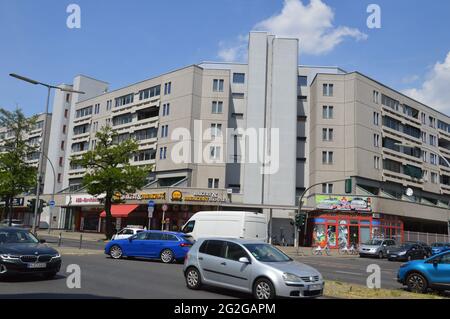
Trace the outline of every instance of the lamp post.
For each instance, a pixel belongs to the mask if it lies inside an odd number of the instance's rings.
[[[39,85],[43,86],[47,88],[47,96],[45,113],[43,129],[42,135],[43,135],[40,155],[38,165],[38,171],[36,183],[36,204],[34,209],[32,229],[32,233],[36,233],[36,227],[37,219],[39,208],[39,200],[41,183],[42,175],[43,158],[45,157],[49,158],[45,154],[46,137],[47,129],[47,116],[49,113],[49,107],[51,91],[53,89],[59,90],[65,92],[81,94],[85,94],[85,92],[67,89],[66,89],[51,85],[31,79],[17,74],[11,73],[10,76],[22,81],[35,85]]]

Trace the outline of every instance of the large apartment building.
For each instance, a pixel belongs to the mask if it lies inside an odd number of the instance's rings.
[[[448,203],[450,171],[440,155],[450,158],[449,117],[356,72],[349,73],[337,67],[299,66],[298,40],[276,37],[263,32],[252,32],[249,38],[248,63],[229,63],[205,62],[169,72],[110,92],[107,83],[84,76],[77,76],[72,84],[62,86],[87,93],[82,95],[59,92],[55,95],[48,155],[56,165],[56,208],[43,214],[40,219],[51,223],[52,227],[99,232],[104,225],[100,200],[85,193],[81,182],[86,169],[73,165],[70,159],[96,147],[96,133],[106,124],[118,133],[117,143],[129,138],[137,139],[140,152],[129,155],[132,165],[152,165],[153,170],[144,189],[136,194],[126,194],[121,197],[128,205],[114,207],[117,227],[127,224],[148,224],[147,201],[156,201],[156,210],[149,227],[179,229],[192,214],[200,210],[234,209],[257,211],[267,215],[272,237],[292,243],[294,239],[293,219],[299,197],[310,185],[320,184],[308,191],[304,205],[310,217],[301,239],[308,243],[326,240],[335,245],[345,241],[361,241],[377,235],[402,237],[404,229],[446,233],[449,216]],[[44,194],[52,193],[53,177],[47,170]],[[353,180],[351,192],[343,186],[349,177]]]

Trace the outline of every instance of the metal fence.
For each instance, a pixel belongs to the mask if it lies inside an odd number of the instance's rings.
[[[420,232],[404,231],[404,238],[403,236],[404,241],[419,241],[424,242],[430,245],[434,243],[444,243],[442,242],[449,243],[450,241],[450,236],[445,234],[423,233]]]

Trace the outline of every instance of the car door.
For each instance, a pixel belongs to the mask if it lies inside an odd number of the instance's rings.
[[[146,257],[151,258],[157,258],[159,257],[159,253],[162,249],[163,243],[163,233],[159,232],[148,232],[147,235],[147,239],[145,243],[145,251]]]
[[[429,278],[430,284],[435,284],[441,286],[447,287],[447,289],[450,289],[450,250],[449,252],[440,256],[437,256],[427,261],[425,265],[426,273],[427,277]]]
[[[224,257],[225,247],[225,242],[220,240],[206,240],[201,246],[199,250],[198,259],[202,274],[202,277],[207,281],[213,282],[219,284],[220,284],[220,271],[223,270],[222,263],[226,262]]]
[[[249,290],[251,285],[250,281],[251,277],[252,264],[239,262],[239,258],[246,257],[250,261],[252,260],[243,247],[238,244],[231,242],[225,242],[225,258],[224,262],[220,263],[221,267],[219,277],[221,281],[235,288]]]
[[[147,232],[142,232],[130,237],[129,244],[126,246],[128,247],[127,256],[139,257],[143,257],[147,254],[145,253],[147,238]]]

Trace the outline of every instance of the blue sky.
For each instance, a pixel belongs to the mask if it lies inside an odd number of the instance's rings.
[[[310,16],[308,25],[298,26],[297,21],[308,21],[308,17],[282,14],[286,4],[283,0],[191,0],[169,0],[161,1],[147,0],[69,0],[0,0],[0,106],[11,109],[17,104],[30,114],[44,110],[45,88],[23,83],[7,76],[12,72],[55,84],[70,83],[76,74],[85,74],[109,82],[112,90],[173,69],[207,60],[221,60],[220,50],[239,45],[238,37],[245,35],[252,29],[270,26],[277,30],[276,23],[287,23],[289,32],[300,35],[300,64],[337,65],[348,71],[358,70],[398,90],[404,91],[450,114],[450,89],[450,57],[445,61],[450,51],[450,18],[450,2],[445,0],[424,1],[414,0],[313,0],[317,8],[308,7],[310,0],[287,0],[296,3],[298,11]],[[368,29],[366,8],[371,2],[381,6],[382,29]],[[71,2],[81,6],[81,29],[68,29],[66,8]],[[314,52],[316,48],[326,44],[329,35],[339,34],[345,28],[349,34],[339,37],[339,42],[325,52]],[[325,32],[317,45],[302,44],[305,39],[316,41],[314,34],[317,30]],[[431,89],[437,82],[444,83],[443,88]],[[326,19],[332,26],[321,26]],[[279,16],[273,23],[266,19]]]

